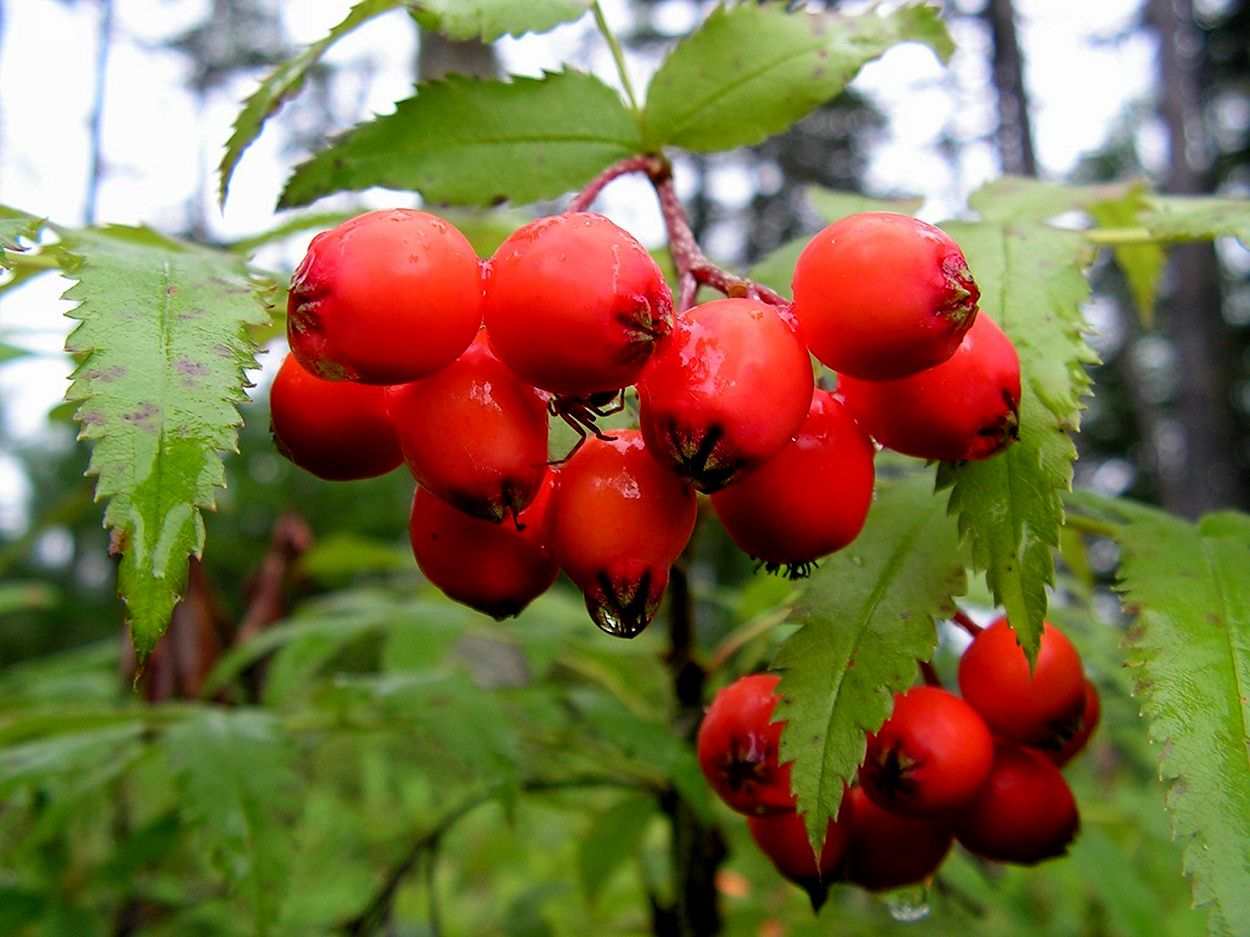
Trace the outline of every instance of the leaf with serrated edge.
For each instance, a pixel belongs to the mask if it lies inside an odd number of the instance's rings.
[[[429,201],[465,205],[487,205],[509,200],[519,204],[556,196],[585,183],[603,168],[642,149],[637,122],[615,91],[595,77],[571,69],[537,78],[517,77],[508,82],[454,76],[420,84],[415,96],[399,103],[395,112],[359,126],[295,170],[280,198],[280,208],[304,205],[332,192],[364,189],[374,186],[418,191]]]
[[[1166,804],[1171,814],[1174,837],[1182,844],[1184,873],[1190,878],[1195,906],[1209,906],[1211,934],[1240,934],[1250,919],[1250,851],[1245,834],[1250,828],[1250,759],[1246,758],[1250,729],[1250,582],[1244,574],[1250,566],[1250,516],[1230,513],[1207,515],[1196,526],[1161,512],[1134,507],[1119,537],[1123,552],[1119,586],[1127,607],[1138,612],[1130,637],[1130,665],[1135,667],[1137,689],[1152,741],[1161,747],[1158,772],[1167,786]]]
[[[504,35],[518,36],[528,32],[541,33],[578,18],[590,8],[591,0],[466,0],[418,0],[409,4],[417,21],[424,27],[436,30],[458,41],[477,38],[490,42]]]
[[[1153,235],[1170,240],[1204,241],[1223,236],[1235,237],[1250,249],[1250,199],[1168,196],[1154,195],[1145,200],[1151,210],[1141,215],[1141,221]]]
[[[5,253],[9,251],[21,251],[25,249],[17,242],[19,237],[34,241],[37,237],[44,223],[41,219],[16,209],[0,205],[0,268],[10,269],[12,265]]]
[[[650,148],[674,145],[697,151],[716,151],[751,145],[785,129],[819,105],[839,94],[860,69],[898,43],[915,40],[929,45],[944,61],[954,48],[935,7],[922,4],[905,5],[884,16],[876,9],[857,15],[823,13],[787,13],[782,4],[718,6],[701,27],[672,51],[651,82],[644,111]]]
[[[361,0],[325,37],[310,45],[293,58],[277,66],[248,98],[236,120],[219,168],[219,204],[224,205],[230,181],[243,153],[259,135],[265,123],[283,104],[300,90],[308,73],[334,43],[373,17],[404,5],[402,0]]]
[[[122,553],[118,587],[127,605],[132,636],[140,661],[150,653],[184,587],[189,555],[200,555],[205,537],[200,511],[215,507],[214,489],[225,483],[221,453],[235,449],[240,416],[235,404],[245,399],[245,368],[256,367],[255,350],[244,330],[267,321],[267,312],[256,296],[245,265],[234,256],[170,241],[143,229],[113,228],[87,231],[57,230],[69,250],[81,260],[67,275],[78,281],[65,295],[80,304],[69,316],[80,321],[67,341],[67,351],[81,357],[66,398],[76,403],[81,437],[93,443],[89,472],[97,477],[95,499],[108,501],[103,523],[113,531],[113,547]]]
[[[168,732],[164,739],[165,750],[182,783],[185,795],[179,800],[231,886],[241,887],[252,912],[251,932],[260,935],[271,933],[286,884],[286,873],[291,863],[286,819],[295,814],[298,788],[292,769],[294,746],[273,715],[257,711],[205,709]]]
[[[1152,327],[1158,286],[1166,260],[1166,254],[1162,246],[1157,243],[1115,245],[1114,251],[1115,258],[1126,279],[1138,310],[1139,319],[1145,328]],[[1088,206],[1088,212],[1101,228],[1129,228],[1138,224],[1140,216],[1149,206],[1145,185],[1133,185],[1121,198],[1094,202]]]
[[[878,729],[892,708],[892,693],[912,685],[917,673],[917,660],[930,658],[936,642],[935,619],[954,613],[952,598],[965,590],[964,560],[954,523],[933,491],[927,472],[879,492],[862,533],[848,548],[828,558],[810,580],[793,617],[803,626],[781,647],[773,666],[782,673],[775,719],[786,722],[781,741],[781,761],[792,761],[792,787],[815,848],[819,849],[829,818],[836,815],[844,787],[854,775],[866,749],[865,733]]]
[[[1068,434],[1078,428],[1082,397],[1091,385],[1084,367],[1097,359],[1082,335],[1085,324],[1080,305],[1090,291],[1082,272],[1092,257],[1092,249],[1079,233],[1048,228],[1040,221],[1090,197],[1077,190],[1009,180],[981,191],[972,201],[987,220],[946,225],[948,231],[962,247],[981,291],[982,314],[989,314],[1014,342],[1021,361],[1020,439],[1005,452],[987,461],[941,465],[937,486],[951,489],[949,510],[957,515],[961,534],[969,543],[974,567],[985,571],[987,582],[1030,659],[1036,656],[1047,606],[1046,586],[1054,581],[1054,551],[1063,519],[1062,492],[1070,489],[1076,449]]]

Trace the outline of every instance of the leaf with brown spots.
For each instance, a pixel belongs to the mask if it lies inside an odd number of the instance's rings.
[[[244,399],[245,369],[256,366],[255,351],[246,329],[266,323],[269,313],[253,289],[246,266],[237,256],[171,241],[146,230],[115,227],[88,231],[57,230],[74,261],[67,274],[78,281],[65,296],[80,303],[70,316],[80,321],[67,341],[67,350],[80,357],[67,398],[79,404],[76,414],[81,437],[93,443],[89,472],[97,476],[96,498],[107,502],[104,519],[116,551],[121,553],[118,588],[125,601],[136,652],[143,661],[163,631],[184,586],[189,555],[200,555],[205,537],[200,512],[215,506],[214,489],[225,482],[221,454],[236,448],[236,430],[241,421],[236,405]]]

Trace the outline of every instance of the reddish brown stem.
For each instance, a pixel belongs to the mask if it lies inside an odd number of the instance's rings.
[[[936,670],[930,661],[918,661],[918,666],[923,680],[926,686],[940,688],[942,687],[942,682]]]
[[[955,623],[964,629],[968,634],[974,638],[984,629],[970,618],[967,614],[962,611],[956,611],[951,619]]]
[[[678,306],[681,312],[694,306],[700,286],[709,286],[729,297],[746,297],[780,307],[789,307],[788,301],[770,288],[722,269],[708,259],[695,239],[685,209],[677,195],[673,180],[671,163],[661,155],[641,155],[622,160],[600,173],[570,203],[568,211],[586,211],[607,184],[620,177],[637,172],[647,176],[656,191],[669,242],[669,249],[677,271],[679,284]]]
[[[635,173],[643,173],[651,177],[657,166],[665,163],[663,157],[652,155],[639,155],[619,161],[606,169],[587,184],[583,189],[570,203],[567,210],[571,212],[580,212],[587,211],[604,188],[611,182],[620,177]]]

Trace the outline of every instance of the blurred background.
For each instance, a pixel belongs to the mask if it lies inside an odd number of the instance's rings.
[[[885,197],[918,196],[928,221],[965,215],[968,195],[1002,173],[1084,183],[1135,178],[1163,192],[1250,195],[1250,0],[952,0],[942,4],[959,49],[948,69],[921,47],[901,47],[865,69],[846,94],[761,146],[724,155],[677,158],[677,178],[697,235],[714,258],[739,269],[824,223],[807,195],[812,185]],[[284,222],[272,209],[288,169],[335,134],[409,96],[414,80],[450,72],[534,74],[567,61],[615,82],[608,53],[588,18],[545,34],[484,46],[423,34],[403,12],[384,15],[336,46],[243,158],[223,210],[217,207],[215,169],[240,103],[269,69],[327,32],[350,8],[344,0],[0,0],[0,202],[64,224],[138,223],[206,243],[233,244]],[[1147,329],[1117,268],[1101,256],[1087,312],[1102,362],[1079,439],[1078,485],[1158,504],[1187,517],[1250,504],[1250,249],[1230,239],[1172,249],[1153,327]],[[71,363],[61,349],[69,324],[57,274],[0,279],[0,666],[16,665],[75,648],[106,648],[94,673],[113,676],[122,618],[106,539],[69,408],[61,404]],[[300,600],[363,584],[419,585],[404,535],[412,481],[402,472],[367,482],[327,485],[283,462],[268,442],[265,385],[284,353],[277,344],[265,355],[218,510],[207,516],[208,546],[174,626],[212,635],[279,620]],[[1119,729],[1082,782],[1086,791],[1117,787],[1115,806],[1098,808],[1077,860],[1040,879],[1006,878],[1007,906],[975,908],[988,930],[1017,934],[1029,919],[1047,933],[1200,933],[1201,916],[1190,913],[1143,738]],[[722,636],[783,597],[786,585],[751,575],[750,564],[711,541],[703,546],[711,568],[694,583],[709,634]],[[624,43],[635,83],[643,85],[664,51],[714,6],[693,0],[609,0],[603,7]],[[540,850],[492,840],[486,819],[466,833],[467,875],[555,876],[567,828],[540,811],[514,819]],[[653,246],[663,230],[649,186],[622,179],[597,206]],[[558,891],[516,893],[515,934],[549,934]],[[263,246],[256,260],[281,280],[304,252],[311,230]],[[193,673],[166,673],[150,698],[194,697],[219,648]],[[1111,725],[1135,720],[1125,676],[1102,672]],[[737,918],[743,933],[781,934],[765,928],[794,895],[754,903]],[[416,202],[409,196],[370,192],[323,201],[316,209],[344,211]],[[1118,897],[1072,910],[1061,896],[1101,876]],[[1107,578],[1116,561],[1114,544],[1097,540],[1087,556],[1091,576]],[[761,876],[758,855],[721,884],[728,901]],[[582,612],[566,598],[543,608],[557,634]],[[972,894],[980,881],[968,862],[952,872],[955,895]],[[1083,651],[1115,657],[1114,638],[1093,632],[1082,635]],[[854,899],[839,921],[873,920]],[[481,920],[459,933],[495,932]],[[638,896],[617,887],[622,909]],[[1135,872],[1119,864],[1131,851]]]

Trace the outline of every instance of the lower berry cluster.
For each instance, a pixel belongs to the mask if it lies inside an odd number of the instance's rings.
[[[1032,671],[1005,618],[978,632],[960,660],[958,678],[962,698],[929,682],[895,695],[892,714],[877,732],[867,734],[865,754],[854,784],[845,791],[838,816],[828,824],[819,856],[814,853],[791,791],[791,765],[780,761],[779,746],[783,723],[772,721],[780,678],[773,674],[749,674],[722,690],[712,702],[698,731],[697,753],[705,778],[727,806],[747,816],[752,838],[784,877],[805,888],[819,905],[830,884],[841,881],[876,892],[920,883],[934,875],[954,843],[987,860],[1028,865],[1063,854],[1080,826],[1076,802],[1059,769],[1084,748],[1099,719],[1099,697],[1070,641],[1048,622],[1044,628],[1039,656]]]
[[[293,461],[325,479],[363,479],[406,464],[418,484],[410,516],[411,547],[425,576],[449,596],[497,618],[516,615],[563,571],[584,594],[592,618],[604,631],[628,638],[640,632],[656,613],[673,565],[691,538],[701,491],[735,543],[769,570],[803,576],[816,560],[851,543],[864,524],[873,492],[875,441],[920,459],[986,459],[1014,441],[1020,393],[1019,362],[1009,340],[977,306],[979,294],[960,249],[943,231],[908,216],[878,212],[849,216],[814,236],[795,266],[793,303],[738,278],[724,299],[677,309],[659,266],[637,240],[600,214],[572,211],[535,220],[517,230],[484,262],[453,224],[424,212],[402,209],[367,213],[316,236],[291,281],[287,326],[291,353],[278,372],[271,393],[272,430],[279,449]],[[553,416],[577,428],[582,441],[563,459],[549,461],[549,423]],[[605,432],[596,421],[624,404],[629,387],[636,388],[638,428]],[[812,357],[838,372],[837,390],[822,389],[814,379]]]

